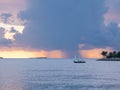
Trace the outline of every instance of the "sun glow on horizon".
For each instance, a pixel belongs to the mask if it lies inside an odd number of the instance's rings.
[[[41,57],[55,58],[63,58],[67,57],[67,54],[59,50],[46,51],[44,50],[35,51],[29,50],[3,50],[1,51],[0,52],[0,57],[7,58],[28,58]]]
[[[112,49],[108,47],[109,48],[102,49],[104,48],[96,48],[87,50],[83,50],[79,51],[81,56],[85,58],[102,58],[103,56],[101,54],[102,51],[111,51]]]

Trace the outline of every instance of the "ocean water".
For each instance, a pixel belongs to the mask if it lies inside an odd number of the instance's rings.
[[[86,63],[73,63],[73,60],[71,59],[0,59],[0,90],[120,90],[120,62],[114,61],[97,61],[93,59],[83,59],[86,60]]]

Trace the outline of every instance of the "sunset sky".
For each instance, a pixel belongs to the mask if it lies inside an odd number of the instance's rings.
[[[45,56],[51,58],[68,58],[72,57],[76,54],[79,53],[82,57],[89,58],[100,58],[101,56],[100,54],[102,50],[106,50],[108,51],[115,50],[119,50],[120,48],[120,13],[120,0],[0,0],[0,57],[11,58],[21,58],[36,57],[40,57]]]

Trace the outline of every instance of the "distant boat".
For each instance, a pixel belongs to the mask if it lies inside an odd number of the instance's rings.
[[[73,62],[76,63],[87,63],[85,61],[80,59],[81,58],[77,58],[76,55]]]

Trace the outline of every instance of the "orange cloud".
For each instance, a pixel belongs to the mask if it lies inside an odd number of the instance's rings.
[[[96,48],[94,49],[86,50],[82,50],[80,51],[80,55],[85,58],[102,58],[101,52],[104,50],[109,51],[113,50],[110,48],[104,48],[106,49],[100,48]]]
[[[48,54],[48,57],[53,58],[65,58],[67,55],[61,51],[59,50],[52,50],[54,51],[50,51]]]

